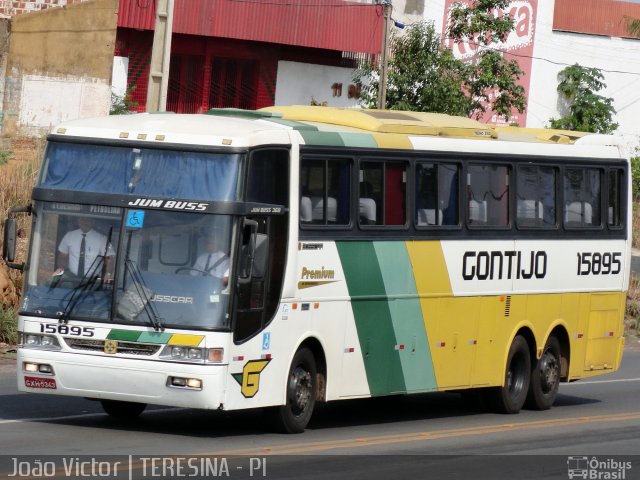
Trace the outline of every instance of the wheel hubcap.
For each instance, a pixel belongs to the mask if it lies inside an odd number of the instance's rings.
[[[559,373],[559,366],[556,357],[549,352],[546,352],[540,360],[540,379],[542,391],[546,394],[553,391],[558,381]]]
[[[291,376],[289,390],[290,394],[289,396],[293,412],[297,415],[303,412],[307,407],[311,399],[312,389],[312,380],[310,372],[309,372],[301,367],[297,367]]]

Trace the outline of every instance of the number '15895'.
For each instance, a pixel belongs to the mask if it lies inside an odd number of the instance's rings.
[[[621,260],[622,252],[578,252],[577,274],[580,276],[591,275],[614,275],[620,273],[622,265]]]

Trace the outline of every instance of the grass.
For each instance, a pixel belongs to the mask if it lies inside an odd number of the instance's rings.
[[[0,310],[0,343],[4,343],[14,345],[17,343],[17,308],[13,307],[11,307]]]
[[[7,163],[8,163],[10,155],[10,152],[9,152],[5,150],[0,150],[0,166],[4,165]]]
[[[44,141],[18,138],[12,140],[9,150],[0,150],[0,222],[3,226],[8,210],[13,207],[25,205],[30,202],[31,191],[35,183],[41,160],[44,145]],[[0,297],[0,343],[16,344],[17,336],[17,319],[18,303],[21,292],[22,282],[22,276],[21,272],[2,266],[0,273],[0,281],[3,285],[2,297]],[[17,216],[18,235],[17,262],[25,260],[26,247],[31,225],[31,217],[24,215]]]

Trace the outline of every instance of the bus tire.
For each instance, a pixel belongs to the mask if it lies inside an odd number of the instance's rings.
[[[273,426],[279,431],[285,433],[303,433],[313,413],[317,394],[317,370],[315,358],[311,351],[304,347],[297,351],[293,358],[287,379],[286,394],[286,404],[271,410]]]
[[[514,414],[519,412],[523,406],[527,397],[531,374],[531,359],[528,345],[524,337],[519,335],[514,338],[509,351],[507,359],[503,386],[490,389],[487,392],[487,399],[489,404],[494,411],[507,414]]]
[[[541,357],[535,364],[532,370],[529,389],[525,406],[528,408],[536,410],[546,410],[550,408],[556,400],[560,379],[560,345],[557,337],[551,336],[547,341]]]
[[[143,403],[108,400],[101,400],[102,407],[106,413],[110,416],[118,418],[129,418],[129,419],[138,417],[145,409],[147,405]]]

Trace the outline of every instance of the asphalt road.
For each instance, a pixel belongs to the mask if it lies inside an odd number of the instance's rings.
[[[221,476],[232,478],[460,478],[568,478],[568,465],[595,460],[604,476],[592,478],[640,478],[640,350],[627,350],[621,370],[614,374],[561,386],[557,404],[547,412],[524,411],[511,416],[469,411],[458,395],[446,393],[335,402],[317,410],[306,433],[299,435],[278,435],[265,430],[260,412],[212,412],[182,409],[156,408],[148,410],[135,422],[116,421],[105,415],[97,403],[82,399],[18,393],[15,386],[15,365],[6,359],[0,364],[0,453],[0,479],[20,466],[28,478],[43,478],[33,466],[48,460],[56,478],[80,478],[82,471],[65,471],[64,461],[90,459],[107,463],[121,461],[121,475],[102,478],[210,478]],[[619,464],[624,467],[624,477],[612,477],[611,473]]]

